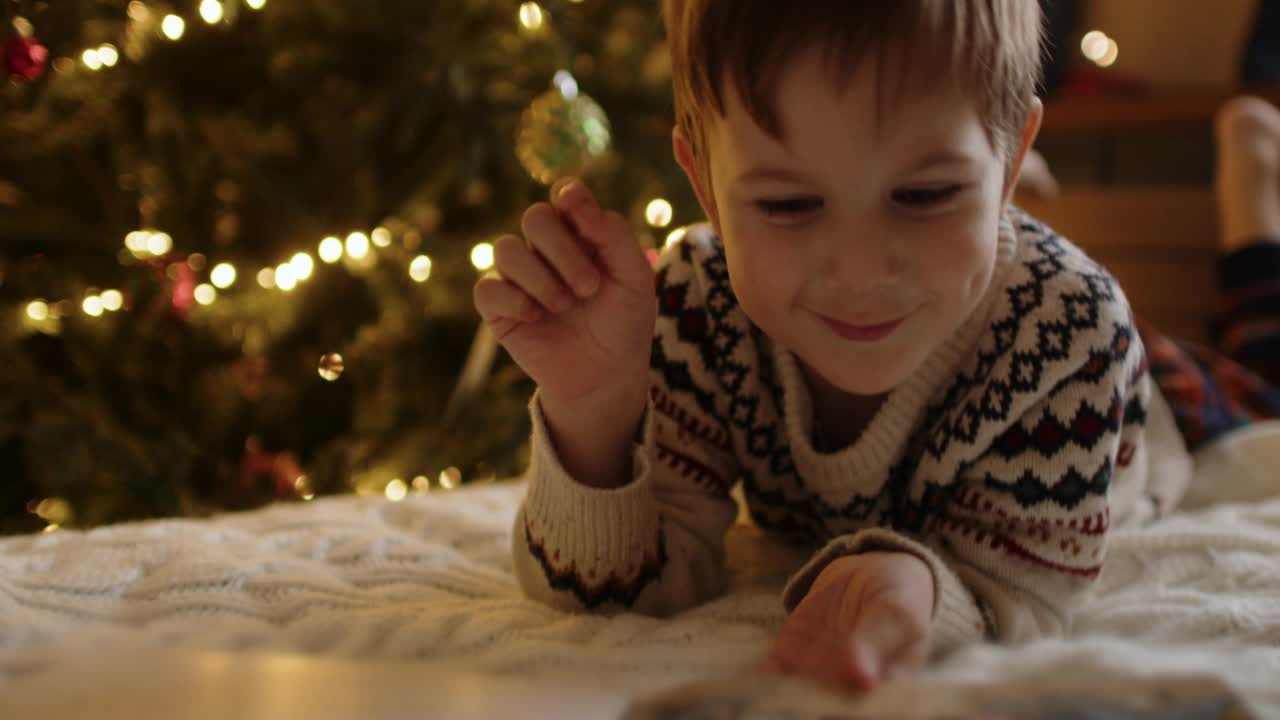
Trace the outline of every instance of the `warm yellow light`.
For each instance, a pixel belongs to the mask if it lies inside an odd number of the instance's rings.
[[[90,316],[95,317],[101,316],[104,312],[101,298],[95,295],[91,295],[83,300],[82,304],[82,308],[85,313]]]
[[[387,247],[391,244],[392,238],[390,231],[383,227],[378,227],[373,230],[371,234],[371,239],[373,244],[378,247]]]
[[[369,238],[363,232],[354,232],[348,235],[345,248],[348,255],[355,259],[359,260],[368,255],[369,249]]]
[[[1096,62],[1105,54],[1108,44],[1109,37],[1104,33],[1096,29],[1085,34],[1082,38],[1080,46],[1082,52],[1087,59]]]
[[[398,478],[394,478],[385,488],[385,494],[387,498],[393,502],[399,502],[405,499],[408,491],[408,487],[404,481]]]
[[[327,353],[321,357],[317,369],[318,373],[322,379],[331,382],[338,380],[341,376],[345,369],[345,362],[342,356],[338,353]]]
[[[250,8],[254,10],[259,10],[263,8],[266,4],[266,0],[246,0],[246,5]]]
[[[521,24],[526,30],[533,31],[537,31],[542,27],[544,20],[544,14],[542,8],[535,2],[525,2],[520,6],[519,13],[519,19]]]
[[[107,67],[112,67],[116,65],[119,58],[119,54],[116,48],[111,44],[107,43],[100,46],[97,51],[98,57],[102,64]]]
[[[278,288],[287,292],[292,290],[297,286],[298,280],[295,269],[288,263],[283,263],[275,268],[275,283]]]
[[[310,278],[314,269],[314,262],[311,256],[307,253],[303,252],[299,252],[292,257],[289,263],[297,280],[301,281]]]
[[[647,205],[645,212],[646,219],[649,224],[654,227],[666,227],[671,223],[673,215],[673,211],[672,207],[668,201],[662,198],[656,198]]]
[[[221,21],[224,16],[223,6],[219,0],[202,0],[199,8],[199,12],[203,20],[209,24],[215,24]]]
[[[335,263],[340,260],[343,254],[343,243],[336,237],[331,236],[322,240],[318,248],[318,254],[321,260],[330,264]]]
[[[81,59],[85,66],[94,71],[100,70],[103,64],[96,49],[87,49],[82,52]]]
[[[412,486],[415,491],[421,494],[425,494],[430,492],[430,481],[426,476],[420,475],[413,479]]]
[[[60,525],[56,523],[50,523],[43,529],[42,533],[50,533],[55,532],[60,529]]]
[[[144,22],[150,18],[150,12],[146,4],[138,0],[133,0],[128,7],[128,14],[130,18],[136,22]]]
[[[275,272],[273,268],[262,268],[257,274],[256,278],[259,285],[265,289],[273,289],[276,285],[275,276]]]
[[[125,239],[125,247],[137,254],[147,251],[147,243],[150,236],[149,232],[142,230],[139,230],[128,233]]]
[[[71,519],[73,513],[71,505],[66,499],[59,497],[48,497],[39,502],[33,512],[39,517],[54,525],[61,525]]]
[[[207,265],[208,258],[201,253],[193,253],[187,257],[187,265],[192,271],[199,272],[203,270]]]
[[[163,20],[161,24],[162,33],[169,39],[175,41],[179,40],[185,34],[185,21],[177,15],[169,14]]]
[[[123,296],[120,291],[112,289],[104,291],[100,296],[103,308],[112,312],[120,310],[123,305]]]
[[[474,246],[471,252],[470,258],[473,265],[477,270],[485,271],[493,267],[494,263],[494,248],[492,244],[487,242],[483,242]]]
[[[210,274],[210,278],[212,283],[216,288],[225,289],[234,284],[237,278],[237,272],[233,265],[224,262],[217,265],[213,268]]]
[[[29,303],[26,308],[26,313],[29,318],[38,322],[46,320],[49,316],[49,307],[44,301],[36,300]]]
[[[1118,57],[1118,44],[1112,39],[1108,37],[1106,49],[1102,57],[1096,60],[1096,64],[1101,67],[1109,67],[1115,63]]]
[[[157,232],[149,235],[146,241],[146,249],[152,254],[158,256],[163,256],[169,253],[172,248],[172,239],[167,233]]]
[[[441,472],[439,478],[439,483],[441,487],[447,490],[451,490],[457,487],[461,481],[461,471],[456,467],[449,467]]]
[[[553,77],[552,83],[560,92],[563,97],[567,99],[573,99],[577,97],[579,93],[579,88],[576,80],[571,73],[566,70],[561,69],[556,72]]]
[[[687,228],[682,227],[672,230],[667,236],[665,242],[665,247],[670,247],[680,242],[687,235]]]
[[[203,283],[197,286],[194,291],[194,297],[197,302],[202,305],[210,305],[216,300],[217,296],[216,290],[211,284]]]
[[[409,267],[409,273],[412,279],[417,282],[422,283],[429,279],[432,268],[432,261],[427,255],[419,255],[412,260]]]

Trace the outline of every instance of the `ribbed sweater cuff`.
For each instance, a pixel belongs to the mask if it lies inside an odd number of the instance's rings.
[[[573,564],[585,578],[598,571],[603,575],[624,569],[657,550],[659,514],[650,479],[653,413],[651,408],[646,410],[641,441],[633,446],[633,481],[623,486],[609,489],[595,488],[576,482],[563,467],[550,438],[541,407],[539,396],[536,392],[530,403],[532,426],[532,446],[524,513],[528,531],[541,545],[553,563],[561,567]]]
[[[917,556],[929,566],[934,578],[934,610],[930,632],[931,654],[935,656],[942,655],[959,646],[982,640],[986,637],[986,622],[972,594],[963,584],[957,575],[928,547],[904,536],[885,529],[868,529],[855,534],[836,537],[811,558],[788,582],[783,591],[783,604],[789,614],[808,592],[813,583],[829,563],[841,557],[872,552],[903,552]]]

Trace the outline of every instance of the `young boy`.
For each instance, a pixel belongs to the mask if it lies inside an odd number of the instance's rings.
[[[1068,242],[1009,205],[1014,181],[1040,123],[1038,4],[1024,0],[917,0],[887,3],[758,2],[747,0],[666,0],[664,11],[672,53],[678,121],[672,145],[710,220],[662,256],[655,279],[624,218],[599,208],[582,182],[566,178],[524,216],[523,233],[496,243],[496,271],[475,286],[477,308],[507,350],[540,387],[530,403],[534,429],[528,494],[515,523],[515,571],[526,593],[559,607],[672,613],[712,598],[725,587],[724,535],[737,513],[729,491],[740,479],[752,517],[761,527],[815,544],[816,551],[783,590],[788,616],[765,665],[863,689],[963,643],[1060,635],[1102,566],[1109,527],[1154,516],[1174,506],[1188,478],[1187,450],[1160,393],[1154,391],[1129,305],[1113,278]],[[1178,470],[1152,472],[1150,455]]]

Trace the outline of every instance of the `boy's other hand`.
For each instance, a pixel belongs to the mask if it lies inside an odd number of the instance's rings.
[[[919,669],[927,660],[935,590],[932,574],[925,562],[912,554],[878,552],[842,557],[830,563],[817,577],[807,595],[787,618],[769,654],[761,664],[762,670],[805,675],[825,684],[865,691],[894,676]]]
[[[580,412],[611,409],[611,402],[638,395],[643,403],[657,307],[652,270],[627,221],[618,213],[603,210],[581,179],[569,177],[553,184],[550,201],[533,204],[522,217],[523,237],[508,234],[495,241],[495,268],[474,285],[474,302],[479,313],[519,366],[540,386],[545,407],[573,408]]]

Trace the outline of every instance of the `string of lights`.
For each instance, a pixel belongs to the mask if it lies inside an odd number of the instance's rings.
[[[287,297],[324,274],[324,266],[362,275],[378,263],[385,268],[400,266],[414,283],[429,283],[438,260],[420,250],[422,235],[409,224],[390,216],[373,229],[346,229],[321,236],[313,245],[284,253],[279,262],[257,265],[192,251],[179,230],[151,225],[126,233],[117,256],[121,265],[168,276],[174,293],[185,292],[191,303],[182,315],[194,319],[217,306],[222,319],[253,311],[254,303],[234,303],[235,298],[265,291]],[[178,43],[193,36],[192,25],[235,24],[240,9],[271,12],[265,0],[200,0],[192,15],[155,9],[155,5],[135,0],[128,5],[124,34],[114,42],[97,42],[73,55],[52,59],[54,84],[63,76],[105,73],[124,64],[143,62],[146,43]],[[609,143],[607,123],[601,112],[574,102],[592,102],[579,92],[575,78],[564,69],[557,72],[544,99],[551,115],[522,123],[523,130],[533,123],[533,137],[516,137],[516,146],[548,151],[539,159],[522,163],[538,181],[547,182],[530,164],[558,156],[566,146],[545,147],[560,129],[576,130],[566,155],[595,159]],[[23,331],[59,335],[62,321],[76,314],[92,319],[133,311],[135,302],[127,280],[117,287],[76,289],[71,296],[34,297],[18,304]],[[439,472],[402,474],[392,464],[348,478],[351,489],[360,494],[383,494],[394,502],[410,494],[452,489],[462,484],[462,471],[453,465]],[[316,489],[290,453],[272,453],[246,444],[246,462],[253,472],[272,476],[288,475],[289,494],[306,501],[316,497]],[[551,13],[538,3],[526,2],[514,7],[518,32],[529,36],[554,32]],[[67,500],[55,496],[32,502],[27,509],[45,521],[50,532],[64,526],[73,512]],[[669,201],[657,196],[636,209],[642,223],[654,228],[669,228],[676,212]],[[326,381],[338,381],[349,364],[340,352],[325,352],[313,369]],[[477,273],[493,269],[493,243],[482,239],[471,245],[468,260]],[[547,162],[547,170],[561,174],[574,171],[571,166]],[[685,229],[668,230],[667,245],[679,240]],[[583,114],[563,113],[585,109]]]
[[[77,307],[90,317],[101,317],[104,313],[127,310],[127,301],[119,289],[92,289],[78,301],[35,298],[24,305],[28,329],[51,333],[58,332],[59,320]],[[320,240],[315,254],[323,263],[334,264],[348,258],[357,266],[369,264],[376,249],[387,249],[392,243],[392,233],[384,226],[367,233],[357,230],[346,235],[345,241],[333,235]],[[251,274],[262,288],[290,292],[313,276],[314,260],[308,251],[299,251],[288,260],[272,266],[258,268]],[[196,304],[207,306],[218,300],[219,292],[231,289],[241,275],[231,262],[218,262],[209,267],[209,258],[194,252],[184,262],[195,274],[209,269],[208,277],[194,286],[193,293]],[[140,0],[135,0],[128,5],[129,19],[145,32],[154,32],[170,41],[179,41],[185,36],[187,22],[181,15],[170,13],[160,15]],[[158,229],[141,229],[129,233],[124,240],[125,251],[132,257],[123,257],[121,261],[152,259],[163,262],[170,261],[174,246],[170,234]],[[114,44],[104,43],[81,52],[81,63],[92,72],[116,66],[119,54]],[[518,7],[517,20],[525,32],[543,32],[549,23],[548,13],[537,2],[524,2]],[[645,219],[653,228],[665,228],[672,222],[673,208],[667,200],[655,197],[645,208]],[[431,275],[434,260],[427,254],[416,254],[407,261],[407,272],[415,282],[426,283]],[[485,272],[493,267],[493,244],[487,240],[475,243],[470,253],[471,263],[477,271]],[[227,20],[226,8],[221,0],[201,0],[197,11],[204,22],[213,25]],[[565,97],[577,96],[577,84],[565,70],[557,73],[554,84]],[[254,11],[263,10],[268,0],[243,0],[246,6]],[[666,244],[671,245],[683,236],[683,229],[676,229],[667,236]],[[56,69],[67,58],[53,61]]]

